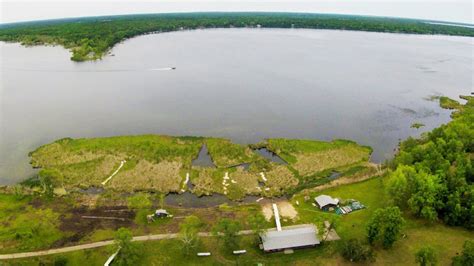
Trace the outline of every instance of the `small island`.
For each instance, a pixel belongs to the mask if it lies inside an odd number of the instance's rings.
[[[412,128],[418,129],[425,126],[425,124],[417,122],[416,122],[412,124],[411,127]]]

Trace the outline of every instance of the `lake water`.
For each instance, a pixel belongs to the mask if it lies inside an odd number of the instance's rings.
[[[428,36],[320,30],[272,29],[216,29],[178,32],[141,36],[121,43],[112,50],[113,55],[96,62],[75,63],[69,60],[70,53],[61,47],[23,47],[17,44],[1,44],[0,137],[0,183],[7,184],[27,178],[33,174],[27,154],[38,146],[63,137],[88,137],[152,133],[160,134],[213,136],[230,138],[240,143],[253,143],[268,137],[302,138],[328,140],[339,138],[351,139],[374,148],[372,160],[377,162],[390,158],[399,140],[431,129],[449,120],[449,112],[439,108],[437,103],[423,99],[431,95],[444,95],[455,97],[460,94],[469,94],[473,88],[473,39],[460,37]],[[418,130],[409,127],[414,122],[423,122],[427,126]]]

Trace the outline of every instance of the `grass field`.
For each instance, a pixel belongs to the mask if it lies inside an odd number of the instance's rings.
[[[337,251],[340,243],[336,242],[324,244],[312,249],[296,250],[294,254],[286,255],[281,253],[275,254],[264,254],[257,247],[252,236],[241,237],[239,248],[247,250],[247,254],[239,256],[232,255],[230,251],[223,249],[221,244],[214,238],[201,238],[202,242],[197,251],[211,252],[213,256],[201,258],[194,255],[184,256],[181,250],[182,244],[177,240],[146,242],[139,244],[143,247],[141,265],[254,265],[258,263],[265,265],[351,265],[340,257]],[[450,265],[451,259],[456,253],[460,251],[465,240],[474,238],[474,233],[464,229],[453,227],[449,227],[439,223],[428,224],[405,214],[406,225],[403,231],[406,237],[397,241],[392,249],[386,250],[375,246],[376,260],[372,265],[415,265],[414,254],[421,246],[428,244],[432,245],[438,253],[439,265]],[[365,240],[365,226],[368,219],[376,209],[388,205],[383,192],[383,178],[378,177],[359,183],[344,185],[319,192],[310,192],[311,197],[320,194],[326,194],[343,199],[357,199],[367,206],[367,209],[357,211],[339,218],[336,229],[342,239],[357,238]],[[59,258],[66,258],[70,265],[81,265],[85,261],[91,265],[102,265],[112,251],[108,247],[93,250],[69,253],[61,255],[11,261],[11,265],[36,265],[40,262],[47,264],[52,263]],[[320,211],[309,202],[305,202],[303,193],[292,197],[292,203],[299,201],[299,206],[294,205],[299,214],[299,220],[295,223],[304,223],[311,222],[317,224],[337,215]],[[217,211],[221,213],[218,217],[229,217],[242,222],[245,228],[247,226],[243,215],[258,211],[254,205],[233,207],[223,206]],[[196,213],[206,225],[203,231],[211,230],[214,218],[209,211],[199,209]],[[89,240],[102,240],[111,236],[112,231],[97,231]],[[171,219],[156,227],[167,227],[177,222]],[[135,229],[134,234],[143,233]],[[283,223],[292,224],[291,220]],[[268,226],[274,226],[270,222]]]
[[[433,246],[439,254],[439,265],[450,265],[451,259],[456,253],[460,251],[465,240],[474,238],[474,232],[462,228],[446,226],[440,223],[428,224],[421,220],[416,219],[409,215],[405,214],[406,225],[403,232],[406,236],[395,243],[394,247],[388,251],[376,246],[376,252],[377,256],[375,265],[415,265],[414,257],[414,253],[421,247],[428,244]],[[353,238],[365,239],[365,229],[366,223],[374,211],[378,208],[389,206],[388,200],[384,192],[383,178],[377,177],[363,182],[341,186],[317,192],[312,192],[308,194],[313,199],[316,195],[325,194],[343,199],[355,199],[367,206],[367,209],[360,210],[340,217],[337,225],[337,231],[343,240]],[[331,219],[331,217],[339,217],[335,214],[319,211],[309,202],[305,202],[303,193],[293,197],[292,202],[299,201],[300,206],[295,206],[300,216],[300,222],[314,222],[319,223],[324,219]]]

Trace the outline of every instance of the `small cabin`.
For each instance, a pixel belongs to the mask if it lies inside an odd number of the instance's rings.
[[[325,195],[320,195],[314,198],[314,199],[318,207],[322,210],[328,211],[331,208],[336,208],[338,205],[340,200],[332,198],[331,196]]]

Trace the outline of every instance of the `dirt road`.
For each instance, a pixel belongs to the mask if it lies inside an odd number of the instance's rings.
[[[28,252],[8,254],[0,254],[0,260],[4,260],[22,258],[50,255],[69,252],[88,249],[96,248],[110,245],[114,244],[114,240],[108,240],[106,241],[101,241],[87,244],[83,244],[74,246],[52,249],[40,251]],[[132,241],[140,242],[141,241],[148,241],[168,239],[178,238],[178,233],[172,233],[170,234],[161,234],[151,235],[137,236],[133,237]],[[244,230],[239,232],[239,235],[247,235],[252,234],[252,230]],[[213,235],[208,232],[201,232],[197,234],[202,237],[209,237]]]

